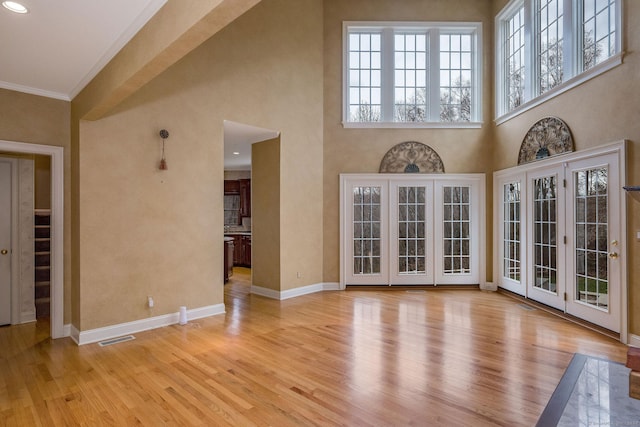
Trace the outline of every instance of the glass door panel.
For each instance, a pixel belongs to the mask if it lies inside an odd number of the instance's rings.
[[[478,284],[480,279],[479,270],[479,225],[480,221],[478,191],[477,184],[462,180],[457,182],[451,181],[437,182],[434,189],[436,253],[435,280],[436,284]]]
[[[562,183],[562,166],[555,167],[553,171],[543,170],[529,176],[530,196],[529,221],[531,225],[529,237],[531,252],[530,257],[531,273],[532,277],[529,283],[529,296],[534,299],[556,308],[564,310],[564,281],[559,279],[558,269],[564,258],[563,252],[557,248],[564,236],[564,221],[557,221],[564,211],[563,204],[559,203],[560,193],[564,189],[558,185]]]
[[[443,242],[443,273],[447,275],[451,274],[470,273],[470,236],[469,232],[470,226],[470,208],[469,187],[460,186],[452,187],[447,186],[443,188],[444,197],[443,212],[443,233],[444,237]]]
[[[534,179],[534,198],[533,202],[534,214],[533,223],[534,233],[534,281],[533,286],[537,288],[554,294],[558,294],[557,285],[557,176],[547,177]]]
[[[422,183],[410,182],[392,182],[390,191],[391,199],[391,228],[390,232],[391,252],[391,284],[433,284],[433,255],[432,251],[433,239],[432,202],[433,186],[431,182]]]
[[[575,261],[576,265],[575,280],[575,290],[576,300],[604,310],[608,310],[608,232],[607,209],[607,168],[594,169],[574,172],[575,204]]]
[[[386,185],[383,181],[373,181],[361,182],[355,181],[349,183],[345,199],[346,207],[346,220],[348,224],[344,245],[346,250],[346,284],[388,284],[388,276],[386,259],[387,255],[385,248],[387,236],[386,228],[388,227],[387,208],[388,203]]]
[[[526,269],[526,262],[523,247],[525,228],[522,222],[523,197],[525,197],[525,189],[523,185],[523,175],[513,176],[495,177],[497,198],[496,209],[498,220],[497,224],[498,240],[498,259],[497,264],[499,273],[497,285],[512,292],[522,295],[526,295],[525,283]]]
[[[371,186],[361,186],[353,188],[353,241],[354,245],[353,262],[353,272],[357,275],[380,274],[381,256],[381,187]]]

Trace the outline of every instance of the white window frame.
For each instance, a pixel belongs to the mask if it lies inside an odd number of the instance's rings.
[[[342,122],[344,128],[482,128],[482,22],[420,22],[344,21],[343,26],[343,49]],[[428,107],[429,120],[422,122],[396,122],[386,116],[382,121],[370,122],[357,122],[349,121],[349,33],[367,30],[377,31],[382,34],[382,49],[388,51],[382,53],[382,102],[389,108],[394,106],[393,94],[394,90],[394,60],[393,37],[395,31],[401,32],[409,30],[416,30],[428,33],[428,69],[427,73]],[[444,122],[440,120],[440,62],[439,33],[457,33],[455,32],[472,34],[472,92],[471,121]]]
[[[624,38],[622,22],[622,0],[615,0],[615,22],[616,28],[615,53],[600,63],[585,71],[581,71],[578,63],[581,58],[578,54],[578,49],[582,49],[582,40],[577,40],[582,33],[578,20],[579,0],[562,0],[564,9],[563,42],[564,80],[561,84],[539,95],[535,83],[538,78],[534,59],[536,55],[535,13],[534,8],[538,0],[511,0],[495,18],[496,62],[496,89],[495,93],[496,111],[495,121],[498,125],[555,97],[623,63],[624,54],[622,42]],[[507,78],[504,67],[505,62],[504,39],[505,41],[504,23],[514,12],[524,6],[525,26],[525,69],[524,102],[519,106],[509,111],[506,101],[506,92]]]

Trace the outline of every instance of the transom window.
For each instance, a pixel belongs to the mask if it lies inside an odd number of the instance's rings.
[[[497,38],[497,107],[498,123],[516,113],[527,109],[621,63],[621,0],[512,0],[496,18]]]
[[[480,89],[481,23],[358,23],[346,22],[344,26],[344,92],[343,123],[347,127],[479,127],[481,118],[481,93]]]

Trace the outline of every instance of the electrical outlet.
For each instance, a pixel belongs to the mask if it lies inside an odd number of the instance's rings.
[[[302,276],[301,272],[297,272],[297,277],[299,280]]]
[[[149,308],[153,308],[154,306],[154,301],[152,297],[150,296],[148,296],[148,300],[147,303]]]

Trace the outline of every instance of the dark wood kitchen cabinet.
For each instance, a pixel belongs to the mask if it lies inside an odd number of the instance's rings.
[[[224,193],[225,225],[243,225],[243,218],[251,216],[251,179],[241,179],[239,180],[224,180]]]
[[[234,238],[225,237],[224,240],[224,282],[226,283],[233,274],[234,256]]]
[[[251,179],[239,179],[240,207],[240,217],[251,217]]]
[[[233,263],[238,266],[242,265],[243,261],[242,235],[235,235],[233,236],[234,240],[234,250]]]
[[[235,195],[240,194],[240,184],[238,180],[225,180],[224,183],[224,194],[227,195]]]
[[[250,236],[242,236],[243,256],[243,264],[248,267],[252,266],[251,265],[251,241],[252,237]]]
[[[234,246],[233,251],[233,264],[236,266],[251,267],[251,235],[245,235],[235,234],[233,235],[229,235],[229,237],[233,237],[234,241],[233,242]]]

